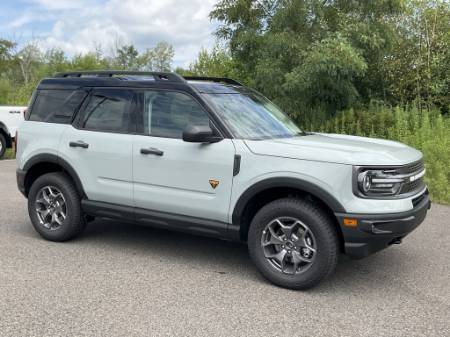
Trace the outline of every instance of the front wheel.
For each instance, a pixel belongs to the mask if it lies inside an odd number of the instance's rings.
[[[263,207],[255,216],[249,229],[248,244],[250,256],[263,276],[276,285],[291,289],[307,289],[316,285],[331,273],[336,268],[339,250],[339,245],[336,230],[331,220],[323,210],[308,200],[293,198],[287,198],[274,201]]]
[[[28,197],[28,210],[31,221],[36,231],[44,238],[48,240],[57,242],[66,241],[75,237],[82,232],[85,227],[86,222],[82,214],[79,195],[71,180],[65,174],[56,172],[43,175],[34,182],[30,190]]]

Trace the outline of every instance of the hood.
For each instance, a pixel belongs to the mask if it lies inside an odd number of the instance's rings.
[[[379,139],[333,134],[307,134],[309,135],[297,137],[254,141],[256,140],[244,140],[251,151],[255,154],[305,160],[331,162],[352,165],[403,165],[420,160],[423,157],[421,152],[404,144],[397,142]]]

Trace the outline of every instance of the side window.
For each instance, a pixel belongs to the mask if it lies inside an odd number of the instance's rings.
[[[114,89],[102,89],[100,90],[94,90],[86,107],[81,122],[81,128],[96,131],[126,133],[134,132],[135,128],[135,121],[133,117],[132,106],[133,94],[130,90]]]
[[[185,94],[177,92],[159,91],[145,91],[143,94],[143,106],[144,110],[143,117],[144,133],[152,136],[170,138],[176,138],[181,139],[183,131],[188,124],[199,125],[209,125],[209,118],[207,114],[199,104],[191,97]]]
[[[74,115],[87,95],[87,92],[82,90],[39,90],[33,95],[37,95],[28,119],[31,121],[37,121],[51,123],[70,124]]]

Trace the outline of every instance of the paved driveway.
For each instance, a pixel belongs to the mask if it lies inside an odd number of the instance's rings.
[[[65,336],[171,336],[377,336],[450,336],[450,207],[434,205],[425,223],[400,245],[392,247],[364,260],[354,261],[342,257],[335,274],[317,288],[304,292],[284,290],[271,285],[261,278],[250,261],[244,245],[107,221],[99,221],[92,224],[79,239],[61,244],[44,241],[32,229],[26,210],[26,200],[17,192],[15,184],[15,162],[3,160],[0,164],[0,336]]]

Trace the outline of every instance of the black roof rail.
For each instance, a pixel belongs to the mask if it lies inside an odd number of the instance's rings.
[[[217,77],[197,76],[183,76],[186,81],[192,80],[193,81],[210,81],[220,83],[224,83],[232,85],[240,86],[244,86],[242,84],[235,80],[229,78],[223,77]]]
[[[92,76],[93,77],[105,77],[124,76],[128,75],[135,76],[153,76],[156,81],[164,81],[179,82],[184,83],[186,82],[184,78],[177,74],[172,72],[153,72],[131,71],[114,71],[105,70],[103,71],[93,71],[63,72],[55,74],[54,77],[59,78],[67,78]]]

